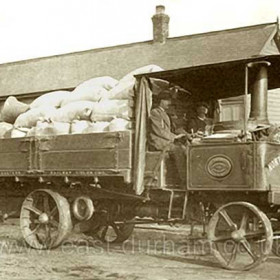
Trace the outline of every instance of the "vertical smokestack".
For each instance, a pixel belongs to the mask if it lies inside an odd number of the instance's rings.
[[[165,7],[162,5],[158,5],[160,6],[156,6],[156,14],[152,17],[153,27],[153,41],[156,42],[161,43],[165,43],[167,38],[168,38],[169,32],[169,21],[170,19],[168,15],[166,14],[165,13]]]
[[[267,108],[268,88],[268,81],[267,68],[270,64],[271,63],[264,61],[259,62],[251,63],[249,67],[253,67],[257,71],[255,80],[253,86],[251,97],[251,106],[250,119],[257,122],[257,123],[261,122],[262,123],[268,123],[268,112]]]

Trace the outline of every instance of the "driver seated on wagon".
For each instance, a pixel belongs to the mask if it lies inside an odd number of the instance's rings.
[[[162,151],[163,153],[168,152],[170,157],[174,159],[178,173],[179,173],[181,184],[184,184],[186,179],[186,150],[184,145],[180,142],[174,143],[176,139],[179,139],[183,137],[190,137],[187,133],[174,134],[171,130],[171,121],[169,116],[167,112],[171,103],[171,96],[169,90],[163,90],[158,96],[158,102],[157,106],[152,109],[150,115],[149,124],[148,143],[150,151]]]

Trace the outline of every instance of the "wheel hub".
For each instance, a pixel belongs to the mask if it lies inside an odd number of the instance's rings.
[[[243,230],[236,230],[232,232],[231,235],[232,239],[235,241],[242,241],[240,240],[244,239],[245,233]]]
[[[49,218],[47,214],[46,213],[42,213],[41,216],[40,214],[38,219],[40,223],[45,224],[49,222]]]

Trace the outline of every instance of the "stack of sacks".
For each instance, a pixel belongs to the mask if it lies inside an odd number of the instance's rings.
[[[91,121],[96,122],[103,121],[111,121],[111,122],[108,128],[109,131],[118,131],[126,130],[132,127],[130,122],[133,117],[133,111],[134,103],[133,105],[135,79],[134,75],[159,71],[164,70],[158,66],[154,65],[149,65],[137,69],[131,72],[126,75],[119,81],[117,85],[110,90],[107,95],[107,99],[103,99],[99,102],[94,104],[93,110],[91,116]]]
[[[13,124],[19,115],[25,112],[29,109],[29,105],[26,104],[17,100],[16,97],[12,96],[11,96],[7,98],[3,106],[1,114],[3,121],[8,123]]]
[[[17,101],[14,97],[8,98],[2,111],[2,115],[6,121],[15,125],[6,129],[5,136],[10,130],[10,136],[17,137],[17,135],[25,136],[38,136],[55,135],[73,133],[89,133],[107,131],[120,131],[128,129],[132,127],[130,122],[133,115],[133,108],[134,88],[135,80],[134,75],[162,70],[163,69],[155,65],[149,65],[135,70],[123,77],[119,82],[111,77],[100,77],[91,79],[84,82],[77,86],[72,92],[64,91],[56,91],[44,94],[33,101],[29,106],[23,103]],[[0,127],[0,138],[1,136],[1,125]]]

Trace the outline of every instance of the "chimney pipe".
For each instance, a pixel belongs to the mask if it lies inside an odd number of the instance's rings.
[[[168,38],[169,32],[169,21],[170,19],[168,15],[166,14],[165,13],[165,6],[161,5],[157,5],[159,6],[156,6],[156,14],[152,17],[153,27],[153,41],[156,43],[165,43],[167,38]]]
[[[253,86],[251,97],[251,102],[250,121],[253,121],[257,123],[269,123],[268,118],[267,102],[268,94],[268,81],[267,68],[270,64],[269,62],[265,61],[261,61],[257,62],[249,63],[248,67],[255,68],[256,72],[256,77]]]

